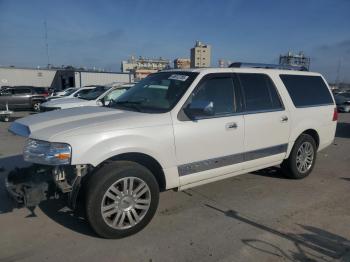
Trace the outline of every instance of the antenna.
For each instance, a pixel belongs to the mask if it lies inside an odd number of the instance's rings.
[[[44,24],[45,36],[45,40],[46,51],[47,61],[47,67],[50,68],[50,64],[49,49],[48,40],[47,27],[47,23],[45,19]]]

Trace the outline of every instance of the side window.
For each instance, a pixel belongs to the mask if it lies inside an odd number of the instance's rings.
[[[32,94],[31,93],[31,89],[25,88],[14,88],[13,90],[13,94],[16,95]]]
[[[263,74],[259,74],[239,73],[238,77],[242,86],[245,102],[245,111],[248,112],[283,109],[283,106],[281,102],[275,86],[272,81],[267,75]]]
[[[211,116],[222,116],[230,114],[235,112],[234,94],[234,90],[233,81],[231,77],[222,77],[218,78],[212,78],[204,81],[199,87],[192,95],[192,98],[189,107],[193,109],[199,108],[198,112],[194,112],[196,117]],[[208,111],[203,115],[203,109]]]
[[[302,107],[319,105],[323,105],[334,104],[329,90],[322,78],[319,76],[292,75],[291,75],[279,75],[286,88],[296,108],[297,107]]]

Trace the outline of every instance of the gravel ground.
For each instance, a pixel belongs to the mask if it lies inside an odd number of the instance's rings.
[[[181,192],[168,191],[161,194],[159,207],[156,215],[150,224],[141,232],[133,236],[119,240],[107,240],[98,238],[92,231],[82,215],[67,208],[62,200],[51,200],[43,202],[34,210],[16,208],[6,194],[3,181],[8,171],[24,165],[21,155],[23,139],[7,132],[8,124],[0,122],[0,261],[97,261],[263,261],[350,261],[350,114],[340,114],[336,138],[333,145],[319,153],[317,163],[313,173],[308,178],[298,181],[285,179],[277,168],[273,168],[224,180]],[[25,111],[16,114],[23,117]]]

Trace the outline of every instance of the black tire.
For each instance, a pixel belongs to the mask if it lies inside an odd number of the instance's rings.
[[[32,108],[34,112],[40,112],[40,107],[41,103],[39,102],[33,102],[32,107]]]
[[[136,233],[143,229],[152,219],[157,209],[159,200],[159,186],[153,174],[145,167],[137,163],[129,161],[118,161],[114,162],[109,162],[97,170],[89,179],[86,192],[86,214],[90,225],[97,235],[104,238],[122,238]],[[128,177],[130,178],[137,179],[137,181],[142,181],[147,185],[149,190],[147,193],[150,197],[150,204],[147,211],[143,214],[143,218],[137,223],[130,228],[122,229],[114,228],[106,222],[102,215],[101,207],[106,198],[105,194],[116,182]],[[117,208],[123,203],[123,200],[114,200],[114,203],[119,203]],[[129,221],[128,217],[125,221]],[[116,213],[114,219],[117,215]]]
[[[314,167],[316,162],[317,150],[317,146],[315,141],[313,137],[307,134],[303,134],[299,136],[299,137],[296,141],[289,156],[289,158],[284,160],[281,166],[284,173],[288,178],[297,179],[301,179],[307,177],[312,171]],[[311,166],[307,168],[306,172],[301,172],[298,168],[297,161],[298,151],[302,145],[306,145],[303,143],[307,143],[311,144],[313,152],[313,158],[311,164]]]

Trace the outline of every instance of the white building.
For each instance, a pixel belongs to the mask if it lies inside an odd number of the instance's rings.
[[[174,61],[174,68],[179,69],[183,69],[190,68],[190,59],[188,58],[176,58]]]
[[[146,77],[148,74],[163,70],[169,68],[170,68],[170,60],[164,59],[161,57],[158,59],[152,59],[141,57],[137,59],[133,56],[132,55],[130,59],[126,61],[122,61],[121,66],[121,70],[124,74],[125,73],[129,72],[134,74],[135,78],[140,79]]]
[[[57,90],[61,90],[70,87],[79,87],[89,85],[104,85],[113,82],[121,82],[126,83],[135,81],[133,75],[129,73],[109,72],[79,71],[74,69],[44,69],[24,68],[4,67],[0,67],[0,87],[5,86],[31,86],[51,88]]]
[[[0,86],[18,86],[22,85],[31,86],[46,87],[50,87],[55,77],[57,70],[43,69],[36,69],[18,68],[14,68],[11,67],[7,68],[0,68]]]

